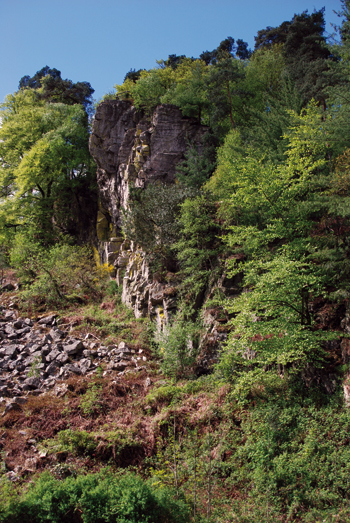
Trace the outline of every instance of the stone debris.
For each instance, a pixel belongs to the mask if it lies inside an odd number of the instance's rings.
[[[8,480],[13,482],[19,480],[19,477],[17,473],[13,471],[10,471],[5,474]]]
[[[45,326],[49,325],[53,325],[57,317],[57,315],[48,315],[50,316],[43,317],[38,320],[38,324],[41,325],[45,325]]]
[[[69,334],[65,329],[64,325],[56,326],[57,315],[49,315],[41,318],[35,323],[29,318],[21,318],[16,311],[6,310],[0,306],[0,405],[6,403],[4,415],[11,410],[21,410],[26,401],[28,396],[38,395],[53,389],[56,396],[64,396],[69,388],[64,383],[57,384],[58,380],[63,380],[73,375],[84,376],[94,373],[101,363],[105,363],[107,368],[106,372],[118,371],[122,373],[128,369],[140,369],[135,352],[123,341],[118,346],[112,345],[107,347],[96,341],[96,337],[87,335],[83,341]]]

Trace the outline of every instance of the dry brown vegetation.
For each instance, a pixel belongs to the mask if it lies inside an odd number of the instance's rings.
[[[213,412],[222,406],[227,391],[225,387],[219,390],[215,399],[212,394],[200,391],[196,394],[184,393],[179,401],[174,403],[170,395],[157,394],[164,385],[164,377],[151,373],[152,385],[146,387],[146,381],[150,376],[148,371],[132,372],[119,378],[112,373],[104,377],[96,377],[91,380],[81,377],[73,377],[60,384],[68,387],[64,397],[58,397],[52,392],[39,396],[29,397],[28,402],[17,410],[6,413],[0,420],[0,443],[6,468],[20,474],[23,478],[36,471],[48,469],[54,472],[57,464],[63,462],[72,469],[81,468],[91,471],[99,469],[107,463],[114,467],[136,466],[143,469],[145,459],[157,454],[157,446],[165,444],[168,437],[168,427],[176,411],[176,432],[180,433],[195,428],[205,431],[210,418],[213,428],[220,420]],[[93,448],[66,450],[62,450],[61,446],[43,449],[48,442],[54,442],[63,430],[90,434],[94,442]],[[81,400],[93,385],[100,387],[99,408],[89,414],[84,414],[81,408]],[[177,388],[181,391],[181,383]]]

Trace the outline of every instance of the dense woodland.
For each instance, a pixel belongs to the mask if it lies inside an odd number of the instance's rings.
[[[243,40],[226,37],[215,50],[203,52],[198,58],[171,55],[151,70],[130,70],[121,84],[103,98],[128,100],[147,116],[160,104],[176,104],[185,117],[196,119],[207,128],[201,153],[191,142],[173,185],[149,185],[145,190],[133,190],[124,216],[124,236],[141,246],[154,273],[165,279],[170,270],[176,275],[179,297],[178,313],[161,333],[145,323],[143,343],[152,351],[155,387],[132,407],[158,426],[156,450],[136,466],[118,467],[113,461],[97,460],[83,472],[70,470],[65,479],[52,472],[37,476],[29,490],[26,481],[13,486],[4,476],[1,483],[0,512],[2,521],[167,522],[193,521],[234,522],[301,521],[350,521],[350,413],[343,390],[350,376],[348,348],[350,279],[350,1],[342,0],[337,39],[325,39],[324,10],[295,15],[292,20],[257,32],[254,51]],[[17,296],[21,308],[31,311],[59,310],[64,314],[110,296],[120,305],[120,292],[109,276],[111,267],[96,264],[95,220],[98,206],[96,167],[87,146],[94,111],[91,85],[62,79],[59,71],[45,67],[34,76],[21,78],[18,90],[2,104],[0,136],[0,226],[2,271],[15,270],[21,286]],[[207,311],[223,320],[227,341],[222,344],[219,360],[209,375],[199,376],[195,370]],[[55,436],[61,447],[74,455],[91,455],[98,436],[99,411],[84,412],[93,420],[77,444],[71,427]],[[236,283],[237,295],[225,297],[217,283],[223,275]],[[97,405],[104,386],[101,379],[85,391]],[[135,426],[126,438],[135,438]]]

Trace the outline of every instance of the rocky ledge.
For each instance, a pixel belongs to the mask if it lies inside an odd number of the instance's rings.
[[[105,346],[95,340],[92,334],[87,334],[84,340],[71,336],[64,325],[57,326],[57,315],[51,315],[40,318],[36,323],[29,318],[19,318],[17,311],[12,310],[0,309],[0,403],[6,403],[5,413],[12,409],[17,409],[25,402],[28,395],[39,395],[53,389],[58,396],[62,391],[62,381],[73,375],[93,375],[101,364],[105,367],[104,374],[116,370],[121,376],[129,369],[141,370],[145,368],[144,363],[147,358],[142,354],[142,350],[136,351],[123,342],[118,345]]]

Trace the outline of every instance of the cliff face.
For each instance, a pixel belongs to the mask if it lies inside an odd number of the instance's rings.
[[[114,229],[121,230],[121,208],[127,206],[130,186],[143,187],[148,183],[152,183],[157,181],[170,182],[174,181],[176,166],[183,158],[189,142],[201,148],[201,140],[206,129],[194,120],[182,117],[180,110],[176,107],[171,105],[162,105],[157,107],[151,118],[146,118],[126,101],[107,101],[100,104],[97,109],[90,140],[90,151],[97,164],[97,178],[100,197],[104,214],[109,213],[107,219]]]
[[[97,233],[99,241],[99,248],[102,261],[114,264],[118,284],[123,284],[123,302],[133,308],[136,318],[148,315],[157,318],[159,323],[164,322],[176,307],[176,299],[171,295],[170,286],[153,280],[141,251],[135,246],[126,241],[121,237],[122,211],[127,205],[131,186],[142,188],[150,183],[161,182],[169,183],[174,182],[176,167],[183,158],[189,143],[196,146],[200,152],[203,135],[208,130],[193,119],[184,118],[177,106],[167,105],[158,106],[151,117],[146,117],[128,102],[114,100],[101,103],[97,108],[90,141],[90,151],[97,164],[97,176],[100,204],[97,221]]]

